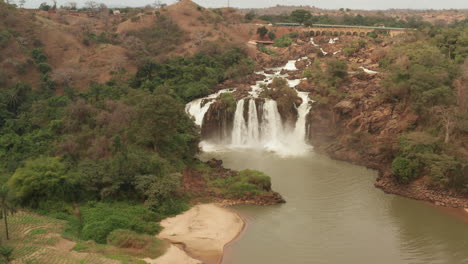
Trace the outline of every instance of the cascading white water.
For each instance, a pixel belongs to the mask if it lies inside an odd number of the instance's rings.
[[[241,146],[245,144],[246,136],[246,132],[247,128],[246,123],[244,117],[244,99],[242,99],[238,101],[234,117],[234,120],[232,134],[232,145],[237,146]]]
[[[265,103],[263,105],[263,112],[261,130],[262,135],[261,140],[262,138],[262,143],[267,149],[272,150],[277,150],[281,145],[281,140],[283,136],[283,127],[281,117],[278,111],[277,105],[276,101],[270,99],[266,99]]]
[[[301,140],[305,140],[306,132],[306,119],[307,115],[310,111],[312,106],[311,106],[309,97],[309,93],[303,92],[298,92],[298,96],[302,99],[302,104],[297,108],[298,112],[298,119],[295,126],[294,135],[297,139]]]
[[[257,144],[259,139],[259,123],[258,119],[256,103],[255,104],[255,99],[250,99],[249,102],[248,120],[247,135],[248,136],[247,141],[249,145]]]
[[[232,125],[232,130],[230,136],[226,136],[225,142],[217,147],[204,140],[201,144],[202,149],[213,151],[220,148],[248,148],[263,149],[275,152],[281,155],[300,155],[305,153],[310,150],[311,146],[306,143],[306,118],[311,109],[310,99],[308,93],[298,91],[298,95],[302,100],[301,105],[297,107],[298,114],[298,118],[294,127],[286,127],[278,110],[277,101],[270,99],[259,99],[263,101],[262,106],[257,106],[256,100],[260,95],[263,90],[262,84],[271,83],[274,78],[279,77],[287,77],[289,74],[281,74],[282,70],[293,71],[297,70],[295,66],[296,60],[291,60],[283,67],[272,69],[274,73],[270,74],[260,73],[266,76],[266,80],[258,81],[256,85],[251,86],[252,90],[249,93],[249,97],[241,99],[237,103]],[[216,93],[205,98],[196,100],[186,105],[186,112],[195,117],[195,122],[201,126],[203,123],[204,116],[214,101],[213,99],[219,96],[222,92]],[[294,88],[301,83],[301,79],[288,80],[289,87]],[[202,106],[203,100],[210,100]],[[248,109],[244,108],[248,105]]]
[[[207,102],[202,106],[204,98],[200,99],[198,99],[194,101],[187,104],[185,111],[195,118],[195,124],[196,124],[201,127],[203,123],[203,120],[205,115],[209,109],[209,108],[214,101],[211,101]]]
[[[213,103],[216,98],[223,93],[228,93],[233,92],[229,89],[223,89],[214,94],[208,96],[204,98],[197,99],[187,104],[185,110],[190,116],[194,117],[195,121],[195,125],[196,124],[201,127],[202,126],[204,117]],[[205,101],[205,105],[202,105],[204,101]]]

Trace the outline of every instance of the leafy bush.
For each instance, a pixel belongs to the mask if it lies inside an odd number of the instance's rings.
[[[43,74],[45,74],[51,71],[52,69],[52,68],[49,64],[45,63],[39,63],[37,66],[39,71]]]
[[[276,38],[276,34],[274,33],[276,32],[270,31],[268,34],[269,39],[271,40],[275,40]]]
[[[441,186],[449,186],[463,190],[468,181],[463,175],[463,163],[456,158],[445,153],[440,140],[426,133],[418,132],[413,132],[399,138],[400,150],[399,154],[392,163],[392,168],[395,175],[402,183],[408,183],[421,176],[429,176],[433,184]]]
[[[270,49],[269,50],[266,46],[265,48],[265,45],[259,44],[257,47],[259,51],[264,53],[268,55],[276,55],[276,53]]]
[[[412,160],[402,157],[398,157],[393,160],[392,164],[392,168],[393,172],[398,178],[401,182],[405,183],[409,183],[410,182],[414,179],[418,177],[420,164],[416,161]]]
[[[48,59],[45,53],[39,48],[36,48],[31,51],[31,57],[33,58],[34,62],[38,64],[41,63],[46,62]]]
[[[221,179],[216,179],[211,181],[211,185],[215,187],[220,188],[223,193],[228,196],[234,198],[240,198],[246,196],[251,196],[260,195],[266,192],[271,191],[271,178],[265,174],[261,172],[252,170],[245,170],[238,173],[238,175],[232,177],[228,177]]]
[[[10,40],[11,36],[9,32],[7,30],[3,30],[1,31],[0,32],[0,49],[5,48],[8,44]]]
[[[230,112],[234,112],[236,108],[236,101],[232,93],[222,93],[219,98],[224,107]]]
[[[72,199],[75,193],[76,181],[75,175],[69,174],[68,175],[66,166],[61,162],[60,158],[40,157],[34,160],[27,161],[25,167],[17,169],[8,182],[10,186],[20,201],[24,204],[33,206],[37,206],[39,202],[43,200],[60,198],[67,199]]]
[[[119,248],[123,248],[142,249],[147,247],[151,244],[161,244],[162,242],[154,237],[146,235],[139,234],[135,232],[128,230],[118,229],[113,231],[108,235],[107,239],[107,243],[114,246]]]
[[[264,38],[267,34],[269,32],[267,28],[264,26],[261,27],[257,29],[257,33],[260,37],[261,39],[265,39]]]
[[[288,36],[285,35],[279,38],[276,38],[273,45],[276,47],[289,47],[293,42],[293,40]]]
[[[453,100],[452,83],[454,79],[456,70],[454,68],[452,63],[435,47],[431,45],[418,43],[413,43],[396,46],[386,55],[386,61],[383,66],[387,65],[388,73],[382,83],[385,89],[385,97],[392,100],[399,101],[410,101],[412,108],[421,114],[428,114],[427,110],[433,106],[450,104]]]
[[[240,172],[239,171],[239,176],[241,179],[241,181],[244,181],[254,185],[259,189],[265,191],[271,191],[271,178],[267,175],[259,171],[251,170],[246,169]]]
[[[81,233],[81,238],[84,240],[93,240],[99,243],[106,243],[108,235],[113,231],[119,229],[127,229],[141,234],[144,233],[154,235],[162,229],[156,221],[160,219],[160,218],[157,214],[144,207],[141,205],[133,205],[126,203],[101,203],[91,202],[81,208],[81,214],[83,223],[83,227]]]

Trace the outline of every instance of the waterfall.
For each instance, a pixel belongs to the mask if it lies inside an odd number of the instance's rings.
[[[228,93],[233,92],[229,89],[224,89],[215,93],[204,98],[197,99],[187,104],[185,108],[186,113],[187,113],[195,119],[195,124],[196,124],[201,127],[202,126],[204,117],[208,111],[210,107],[215,101],[216,98],[223,93]],[[202,106],[203,102],[205,102],[206,103]]]
[[[278,147],[281,138],[283,133],[283,127],[281,117],[278,111],[277,104],[275,100],[267,99],[263,106],[263,113],[261,130],[262,136],[262,143],[269,149],[274,149]]]
[[[209,109],[209,108],[214,101],[206,102],[202,107],[203,101],[206,99],[205,98],[199,99],[198,99],[194,101],[187,104],[186,107],[185,111],[195,118],[195,124],[196,124],[201,127],[203,123],[203,120],[205,115]]]
[[[307,129],[307,116],[311,109],[311,99],[309,99],[309,93],[297,91],[298,97],[302,98],[302,103],[297,107],[298,117],[295,124],[286,126],[278,110],[278,106],[276,100],[260,97],[263,92],[263,84],[270,84],[275,77],[287,78],[288,73],[281,74],[282,70],[293,71],[298,69],[295,66],[296,61],[290,60],[287,64],[282,67],[269,69],[270,73],[260,72],[266,76],[264,80],[257,81],[256,85],[252,85],[251,89],[245,97],[237,101],[234,115],[229,124],[225,116],[220,120],[219,128],[222,136],[221,140],[207,138],[202,141],[200,145],[204,150],[210,151],[214,151],[232,148],[241,148],[260,149],[274,152],[280,155],[301,155],[308,152],[311,148],[307,143],[306,137]],[[230,90],[224,90],[208,96],[204,98],[195,100],[186,106],[186,111],[189,115],[193,116],[197,125],[202,126],[204,118],[210,107],[223,92],[233,92]],[[293,90],[301,83],[302,79],[288,80],[288,84]]]
[[[295,65],[296,61],[297,60],[289,60],[285,67],[283,68],[286,70],[290,71],[294,71],[298,70]]]
[[[242,146],[245,142],[243,141],[247,138],[246,137],[245,135],[247,126],[244,117],[244,99],[242,99],[238,101],[234,117],[234,120],[232,134],[232,145],[237,146]]]
[[[297,120],[294,132],[294,136],[299,140],[305,140],[306,136],[306,118],[311,109],[310,101],[309,97],[309,93],[305,92],[298,92],[298,96],[302,99],[302,104],[297,108],[298,112],[298,120]]]
[[[259,137],[259,124],[258,120],[257,109],[255,101],[255,99],[250,99],[249,101],[248,124],[247,133],[248,137],[247,140],[249,143],[249,145],[253,145],[257,143],[258,143]]]

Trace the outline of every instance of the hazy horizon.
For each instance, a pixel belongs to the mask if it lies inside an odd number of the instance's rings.
[[[312,6],[325,9],[334,9],[345,8],[371,10],[400,9],[417,9],[421,10],[428,9],[468,9],[468,1],[464,0],[448,0],[444,1],[424,0],[415,0],[411,1],[403,0],[386,1],[378,0],[346,0],[330,1],[320,0],[312,1],[290,0],[258,0],[254,1],[242,0],[195,0],[195,2],[204,7],[226,7],[229,1],[231,7],[242,8],[264,8],[273,7],[277,5],[286,6]],[[102,0],[95,2],[103,3],[109,6],[126,6],[135,7],[144,6],[155,2],[156,1],[135,0],[131,1],[119,0]],[[52,0],[26,0],[25,8],[37,8],[43,2],[52,3]],[[58,5],[64,5],[70,2],[76,2],[81,6],[88,0],[72,0],[62,1],[58,0]],[[167,4],[172,4],[176,2],[175,0],[160,1]],[[12,2],[19,2],[17,0]]]

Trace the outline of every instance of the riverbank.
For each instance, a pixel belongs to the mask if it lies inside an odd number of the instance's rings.
[[[383,159],[379,160],[381,157],[377,156],[373,156],[350,149],[345,146],[340,146],[340,148],[330,148],[329,145],[324,145],[316,144],[314,149],[320,153],[324,154],[334,159],[348,162],[379,171],[379,177],[373,185],[388,194],[392,194],[401,196],[412,199],[429,202],[437,206],[441,206],[461,209],[468,208],[468,197],[462,195],[451,190],[440,188],[435,188],[425,182],[424,177],[409,184],[403,184],[398,182],[393,175],[387,160]]]
[[[191,264],[203,262],[209,264],[219,264],[222,260],[225,246],[238,237],[246,225],[244,221],[236,212],[215,204],[204,204],[195,206],[189,210],[175,217],[169,218],[162,221],[161,225],[164,229],[158,236],[158,238],[166,240],[174,244],[164,255],[157,259],[149,262],[155,264]]]

